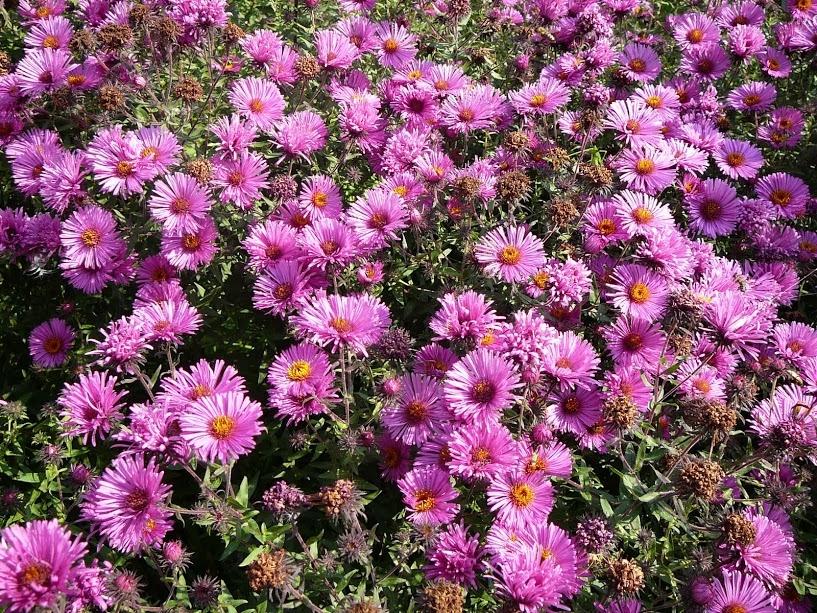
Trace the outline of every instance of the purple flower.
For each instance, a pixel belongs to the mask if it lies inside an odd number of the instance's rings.
[[[483,267],[486,274],[499,278],[508,283],[524,281],[533,275],[544,263],[544,247],[542,241],[523,226],[496,228],[484,236],[476,245],[474,254],[476,259]]]
[[[428,563],[424,568],[424,572],[429,579],[440,579],[457,583],[469,587],[476,587],[476,575],[482,568],[481,558],[485,554],[479,543],[478,537],[470,534],[462,521],[458,524],[451,524],[436,536],[431,549],[427,554]]]
[[[487,349],[477,349],[468,354],[458,362],[447,372],[444,387],[445,397],[453,414],[461,419],[474,420],[480,423],[493,423],[498,419],[502,411],[510,406],[514,400],[513,390],[521,385],[519,376],[509,361]]]
[[[110,377],[104,372],[92,372],[80,375],[78,383],[66,384],[58,400],[58,404],[62,407],[62,415],[65,421],[66,432],[72,436],[80,436],[85,444],[96,445],[97,438],[104,439],[111,430],[115,421],[121,419],[123,405],[119,402],[127,393],[115,391],[118,381],[116,377]]]
[[[448,473],[433,467],[416,468],[409,472],[398,481],[398,486],[403,496],[403,500],[409,511],[409,518],[416,526],[435,526],[451,522],[459,511],[459,505],[453,502],[458,496],[457,491],[452,487]]]
[[[72,348],[75,337],[74,331],[63,319],[53,318],[40,324],[32,330],[28,342],[30,355],[37,366],[52,368],[62,365],[66,359],[68,351]]]
[[[260,404],[249,399],[243,392],[229,391],[209,396],[204,396],[193,402],[180,418],[181,436],[190,446],[197,457],[205,462],[213,462],[217,459],[225,464],[231,462],[248,453],[255,447],[255,439],[263,429],[261,422],[262,409]]]

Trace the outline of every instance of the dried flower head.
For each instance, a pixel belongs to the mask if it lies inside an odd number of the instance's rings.
[[[709,460],[688,458],[680,461],[684,463],[679,472],[677,487],[678,492],[683,495],[692,495],[709,501],[715,496],[724,477],[724,471],[717,463]]]
[[[191,103],[199,101],[203,96],[203,88],[197,79],[189,76],[182,76],[176,83],[173,88],[174,95],[183,102],[190,104]]]
[[[276,549],[270,552],[261,553],[250,565],[247,570],[248,584],[253,591],[258,592],[267,589],[282,590],[288,586],[292,578],[293,570],[286,558],[286,551],[282,549]]]
[[[738,513],[730,513],[724,520],[722,528],[726,542],[746,547],[755,541],[756,534],[756,529],[753,523],[749,519]]]
[[[530,180],[526,173],[520,170],[515,170],[502,173],[497,180],[496,187],[497,197],[501,199],[514,202],[526,198],[529,192],[530,186]]]
[[[616,592],[623,594],[633,594],[641,589],[644,585],[645,578],[644,573],[641,567],[636,561],[623,558],[610,561],[608,568],[611,586]]]
[[[447,581],[439,581],[427,585],[423,590],[421,601],[424,613],[462,613],[463,609],[465,591],[460,585]]]

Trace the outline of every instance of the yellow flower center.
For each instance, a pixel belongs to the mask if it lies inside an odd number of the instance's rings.
[[[545,94],[537,93],[531,97],[530,101],[530,105],[535,108],[539,108],[543,106],[548,102],[548,98]]]
[[[703,40],[704,36],[704,32],[699,28],[695,28],[690,30],[687,34],[687,38],[688,42],[695,44],[699,43]]]
[[[235,429],[236,423],[232,417],[225,415],[221,415],[214,418],[210,423],[209,430],[211,435],[216,439],[223,440],[229,437]]]
[[[264,106],[262,101],[258,99],[252,99],[248,105],[251,112],[255,113],[259,113],[263,110]]]
[[[325,192],[317,191],[311,196],[311,203],[316,207],[320,209],[324,208],[328,203],[328,196]]]
[[[194,251],[198,249],[201,245],[201,240],[199,236],[195,234],[184,234],[181,240],[181,243],[184,250],[189,251]]]
[[[45,37],[42,44],[44,48],[48,48],[55,49],[59,46],[59,41],[54,35],[50,35]]]
[[[790,191],[782,189],[778,189],[771,192],[770,197],[770,201],[774,204],[781,207],[785,207],[789,205],[792,199],[792,194]]]
[[[393,53],[397,51],[399,47],[398,41],[393,38],[390,38],[383,42],[383,49],[388,53]]]
[[[738,152],[731,152],[726,157],[726,162],[729,166],[733,167],[737,167],[741,165],[745,162],[745,156]]]
[[[471,458],[473,462],[483,464],[490,462],[492,458],[489,450],[484,447],[479,447],[472,452]]]
[[[116,168],[116,172],[119,177],[125,178],[133,174],[134,170],[134,166],[129,162],[123,160],[117,163]]]
[[[352,324],[347,319],[340,317],[335,317],[330,320],[330,325],[333,329],[342,334],[349,333],[352,329]]]
[[[520,483],[513,486],[510,491],[509,496],[511,501],[516,507],[523,508],[529,507],[534,502],[534,492],[532,487],[525,483]]]
[[[613,234],[617,230],[616,224],[614,220],[609,218],[604,218],[597,223],[597,229],[601,235],[606,236]]]
[[[436,500],[433,494],[430,490],[424,489],[415,493],[415,502],[414,507],[417,512],[426,512],[432,510],[436,504]]]
[[[521,259],[521,251],[515,246],[510,245],[503,248],[499,253],[498,258],[501,263],[507,265],[515,265],[519,263]]]
[[[643,72],[646,68],[646,63],[643,59],[639,58],[633,58],[628,64],[630,69],[634,72],[639,73]]]
[[[655,109],[660,107],[661,103],[661,99],[658,95],[653,95],[648,97],[645,101],[646,105],[650,107]]]
[[[639,224],[643,224],[651,222],[654,218],[653,213],[649,209],[642,207],[638,207],[632,211],[631,217]]]
[[[474,386],[472,392],[473,399],[477,402],[482,403],[486,403],[493,399],[494,393],[494,387],[491,382],[483,379],[478,381]]]
[[[304,360],[295,360],[289,367],[287,371],[287,378],[292,381],[304,381],[311,375],[312,369],[310,363]]]
[[[635,170],[637,174],[642,175],[647,175],[652,174],[655,170],[655,163],[651,160],[644,158],[638,160],[635,166]]]
[[[86,246],[90,248],[95,247],[99,245],[101,241],[101,234],[97,229],[90,228],[83,231],[81,235],[81,240]]]
[[[649,300],[651,293],[647,285],[642,282],[636,282],[629,288],[628,295],[631,301],[637,304],[643,304]]]

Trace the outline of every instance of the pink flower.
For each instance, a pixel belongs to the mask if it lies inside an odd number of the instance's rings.
[[[212,204],[209,195],[198,183],[194,178],[182,173],[176,172],[162,180],[155,182],[153,194],[148,203],[153,218],[162,223],[165,230],[171,233],[195,232],[207,218],[207,214]]]
[[[61,407],[67,433],[72,436],[80,436],[85,444],[95,445],[98,437],[103,440],[111,430],[115,422],[121,418],[123,405],[119,402],[127,393],[115,391],[119,380],[103,372],[90,372],[80,375],[78,383],[66,384],[57,402]]]
[[[255,439],[264,429],[261,423],[262,408],[260,404],[251,400],[242,392],[231,391],[199,398],[180,416],[181,436],[190,445],[197,457],[206,462],[220,461],[226,464],[251,451],[255,446]]]
[[[408,517],[417,526],[435,526],[451,522],[459,510],[459,505],[453,502],[459,494],[451,485],[448,473],[434,467],[424,467],[412,470],[398,481],[398,486],[403,496],[403,500],[410,511]]]
[[[256,77],[246,77],[233,82],[228,97],[232,105],[240,115],[247,118],[250,123],[262,130],[270,130],[283,116],[285,102],[274,82]]]
[[[33,329],[29,337],[29,351],[35,364],[40,367],[53,368],[61,365],[65,362],[68,352],[73,346],[75,335],[74,330],[63,320],[56,317],[40,324]]]

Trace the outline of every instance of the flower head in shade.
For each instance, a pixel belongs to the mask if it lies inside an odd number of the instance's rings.
[[[285,117],[276,123],[273,133],[273,140],[284,153],[289,156],[306,158],[312,153],[324,147],[328,138],[328,130],[322,118],[317,114],[311,111],[300,111]]]
[[[170,510],[166,508],[172,488],[162,482],[163,472],[156,467],[154,458],[146,462],[141,454],[119,455],[94,484],[82,503],[82,518],[95,525],[111,547],[124,553],[137,553],[149,547],[159,546],[172,526]]]
[[[220,461],[226,464],[251,451],[255,446],[255,439],[263,429],[261,422],[262,409],[260,404],[249,399],[243,392],[230,391],[214,395],[202,397],[195,401],[180,418],[181,436],[190,446],[197,457],[208,462]]]
[[[442,389],[439,381],[424,375],[410,373],[402,377],[400,391],[394,405],[384,409],[380,417],[385,430],[394,438],[410,445],[419,446],[432,435],[434,430],[448,416],[442,404]]]
[[[482,568],[481,559],[485,552],[480,545],[478,536],[470,534],[464,523],[451,524],[437,535],[430,550],[427,555],[428,563],[423,569],[428,579],[448,581],[469,587],[476,587],[476,580],[477,574]]]
[[[275,358],[269,368],[267,378],[269,385],[281,391],[298,395],[306,395],[331,383],[334,377],[331,365],[326,353],[312,344],[306,343],[300,343],[287,349]]]
[[[384,67],[399,69],[415,58],[417,52],[416,43],[416,36],[412,35],[404,26],[393,23],[383,23],[377,27],[376,38],[378,42],[377,53],[380,62]]]
[[[455,353],[450,349],[436,343],[431,343],[418,350],[413,364],[415,372],[433,377],[439,379],[443,378],[448,371],[459,359]]]
[[[298,332],[303,336],[311,338],[314,342],[322,346],[330,345],[335,352],[347,346],[357,353],[367,355],[367,348],[378,341],[384,330],[388,328],[391,322],[389,310],[379,298],[366,294],[346,296],[329,295],[322,291],[316,293],[314,299],[302,307],[297,315],[292,318],[292,322]]]
[[[133,317],[141,327],[148,341],[164,341],[177,346],[182,343],[182,335],[194,334],[201,327],[202,319],[196,308],[192,306],[185,300],[175,301],[164,300],[137,308],[134,312]]]
[[[558,589],[565,598],[571,598],[581,589],[583,582],[587,575],[587,557],[583,550],[575,544],[568,534],[564,530],[553,524],[546,522],[524,526],[522,533],[522,540],[529,546],[538,551],[542,559],[552,559],[561,570]]]
[[[486,274],[497,277],[507,282],[519,282],[530,278],[544,263],[544,249],[542,241],[523,226],[496,228],[484,236],[477,244],[475,248],[475,257],[482,266]]]
[[[490,483],[487,493],[489,507],[496,515],[497,521],[510,528],[521,530],[527,525],[532,525],[546,521],[553,506],[553,489],[548,479],[543,473],[537,472],[527,474],[522,471],[512,471],[499,474]]]
[[[439,300],[441,307],[433,316],[430,323],[431,330],[436,333],[435,340],[450,339],[464,339],[477,340],[481,338],[490,330],[496,328],[501,318],[491,306],[492,302],[477,292],[469,290],[459,294],[449,293]]]
[[[595,386],[589,389],[566,390],[555,394],[549,399],[552,403],[548,406],[547,419],[558,430],[572,433],[578,436],[584,435],[588,428],[595,424],[602,417],[602,397]]]
[[[446,374],[444,386],[445,397],[453,414],[462,420],[473,420],[483,423],[495,422],[502,411],[510,406],[514,400],[513,390],[520,386],[520,379],[511,362],[490,350],[481,348],[471,352],[454,365]]]
[[[458,492],[452,487],[448,473],[435,467],[422,467],[410,471],[398,481],[398,486],[403,496],[403,500],[409,511],[409,519],[417,526],[435,526],[451,522],[459,511],[459,505],[453,501],[458,497]]]
[[[166,231],[173,233],[195,232],[206,219],[212,203],[208,194],[192,176],[177,172],[170,175],[164,179],[156,182],[153,193],[148,204],[152,217],[162,224]]]
[[[84,567],[82,559],[87,550],[85,542],[79,537],[72,536],[68,529],[54,520],[37,520],[22,524],[11,525],[0,531],[0,604],[11,613],[32,611],[38,608],[48,610],[57,605],[59,599],[64,596],[74,596]]]
[[[376,437],[375,443],[378,449],[380,458],[379,465],[383,476],[386,480],[394,482],[400,479],[412,468],[411,455],[412,447],[394,439],[386,433],[382,433]]]
[[[60,366],[65,362],[68,352],[73,346],[75,335],[74,331],[63,319],[53,318],[40,324],[32,330],[28,340],[30,354],[34,362],[38,366],[49,368]]]
[[[554,342],[548,344],[543,350],[543,370],[558,380],[561,387],[566,388],[574,385],[584,388],[589,386],[593,375],[597,369],[600,361],[596,351],[588,341],[581,338],[571,330],[566,332],[560,332]]]
[[[790,174],[779,172],[764,176],[758,180],[756,187],[757,196],[762,199],[772,204],[782,217],[793,218],[802,215],[806,209],[806,203],[809,197],[809,189],[803,180]]]
[[[377,249],[384,247],[391,241],[396,239],[399,231],[408,226],[408,212],[402,198],[392,191],[384,189],[374,189],[368,191],[350,207],[347,213],[348,224],[353,228],[362,245],[368,248]]]
[[[447,445],[450,458],[449,464],[452,474],[472,480],[489,480],[500,473],[508,470],[516,464],[518,455],[518,445],[505,426],[500,424],[488,425],[473,423],[463,425],[454,431]]]
[[[754,81],[739,86],[730,92],[727,96],[726,101],[728,105],[737,110],[746,111],[764,111],[771,107],[776,98],[777,92],[774,86],[760,81]]]
[[[107,267],[119,253],[121,243],[114,218],[110,212],[95,205],[90,205],[76,211],[63,223],[60,237],[64,251],[63,257],[68,261],[80,266],[98,270]]]
[[[255,77],[245,77],[232,83],[228,97],[234,109],[252,125],[264,131],[269,130],[283,117],[285,102],[277,87],[272,81]]]
[[[289,260],[281,260],[263,271],[255,281],[253,295],[253,304],[255,308],[272,314],[282,316],[288,311],[298,306],[313,286],[315,276],[312,271],[306,271],[300,262]]]
[[[613,164],[618,171],[622,180],[626,183],[628,188],[650,194],[656,194],[672,184],[676,175],[676,161],[671,155],[662,150],[650,145],[644,145],[623,150]]]
[[[776,325],[773,331],[774,344],[780,356],[797,364],[808,358],[817,356],[817,328],[798,322],[786,322]]]
[[[651,81],[657,77],[661,70],[661,62],[656,52],[649,46],[638,43],[629,43],[623,50],[620,57],[620,62],[622,71],[625,76],[632,81],[645,82]]]
[[[210,218],[206,218],[198,229],[191,232],[185,232],[177,234],[164,234],[162,238],[162,252],[170,264],[184,270],[194,270],[200,266],[211,261],[217,250],[215,242],[218,234],[214,223]]]
[[[716,580],[711,587],[711,596],[705,607],[706,613],[729,613],[743,611],[747,613],[772,613],[776,610],[772,606],[770,595],[761,581],[747,574],[740,572],[731,572],[724,569],[722,579]]]
[[[220,198],[221,202],[230,202],[246,210],[251,209],[256,201],[261,197],[261,191],[269,188],[269,170],[266,162],[259,154],[252,152],[243,152],[235,159],[222,159],[215,163],[213,185],[221,189]]]
[[[733,179],[751,179],[755,177],[765,161],[759,149],[745,141],[730,139],[724,139],[713,156],[718,167],[724,174]]]
[[[523,613],[537,613],[543,610],[549,610],[556,606],[562,598],[560,577],[562,570],[551,558],[542,558],[540,550],[534,547],[515,546],[502,559],[495,572],[498,593],[511,602],[515,608]],[[514,534],[514,538],[519,538]]]
[[[104,372],[91,372],[80,376],[78,383],[66,384],[58,400],[65,423],[65,430],[69,435],[81,437],[85,444],[95,445],[98,437],[102,439],[111,431],[114,422],[122,418],[120,399],[127,393],[115,390],[118,380]]]
[[[343,204],[340,190],[333,179],[325,175],[316,175],[306,178],[301,186],[299,201],[303,209],[312,220],[324,217],[339,218]]]
[[[658,274],[643,266],[636,264],[626,264],[616,267],[612,279],[607,288],[611,302],[623,313],[634,319],[654,321],[661,317],[666,306],[669,290],[666,281]]]
[[[706,179],[700,184],[698,189],[692,196],[688,197],[686,202],[689,213],[690,227],[699,233],[709,237],[715,237],[729,234],[737,226],[739,211],[739,203],[736,190],[728,183],[719,179]]]

